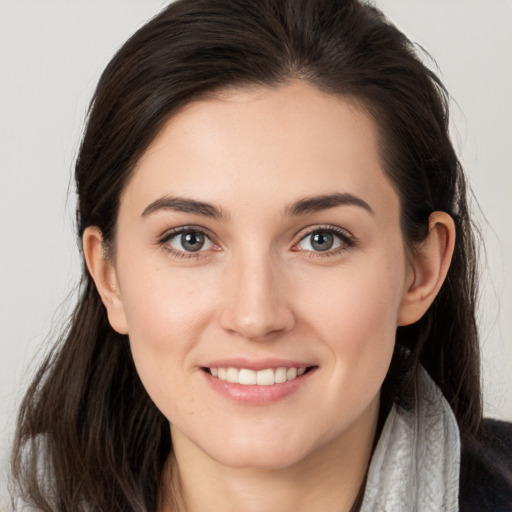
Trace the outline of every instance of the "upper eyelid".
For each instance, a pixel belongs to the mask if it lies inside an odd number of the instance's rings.
[[[191,225],[185,225],[171,228],[163,232],[158,238],[159,243],[163,243],[173,237],[181,233],[188,231],[193,231],[198,232],[206,236],[213,242],[215,238],[214,234],[209,230],[201,226]]]
[[[330,225],[313,225],[300,229],[302,230],[298,231],[294,237],[296,240],[295,244],[310,234],[321,231],[333,232],[334,233],[349,239],[353,239],[354,237],[351,232],[344,228],[338,226]]]

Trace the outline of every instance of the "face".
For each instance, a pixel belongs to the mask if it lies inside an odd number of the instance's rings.
[[[227,92],[215,98],[193,103],[171,119],[141,159],[121,198],[115,246],[115,277],[119,292],[120,312],[110,316],[115,329],[128,333],[135,364],[149,395],[170,422],[174,443],[189,443],[214,460],[233,466],[284,467],[305,459],[333,443],[341,442],[353,428],[375,422],[380,388],[389,365],[409,274],[400,230],[398,197],[380,164],[374,123],[360,108],[346,100],[327,95],[302,82],[281,87]]]

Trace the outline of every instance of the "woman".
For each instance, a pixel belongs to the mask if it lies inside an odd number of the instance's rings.
[[[62,343],[41,367],[21,409],[13,466],[25,499],[42,510],[334,510],[507,510],[512,503],[510,460],[505,454],[507,425],[482,423],[477,336],[474,309],[475,286],[474,249],[462,171],[447,134],[447,101],[441,82],[415,57],[411,43],[375,9],[353,1],[292,0],[227,1],[181,0],[171,5],[128,40],[105,70],[95,94],[76,167],[79,230],[85,262],[81,297]]]

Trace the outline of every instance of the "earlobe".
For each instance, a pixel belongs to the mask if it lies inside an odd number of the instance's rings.
[[[429,233],[426,240],[417,247],[410,265],[410,278],[407,282],[398,317],[398,325],[409,325],[420,319],[432,304],[446,277],[451,261],[455,244],[455,227],[452,217],[444,212],[436,211],[429,216]]]
[[[114,330],[121,334],[127,334],[128,332],[125,312],[123,303],[119,288],[115,267],[113,261],[106,252],[103,242],[103,237],[100,229],[95,226],[90,226],[85,229],[82,239],[83,252],[88,270],[95,283],[96,287],[107,312],[110,324]]]

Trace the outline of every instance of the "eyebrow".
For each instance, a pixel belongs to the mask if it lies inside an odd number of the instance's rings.
[[[309,197],[300,200],[287,207],[285,211],[285,216],[298,216],[316,212],[344,205],[351,205],[360,207],[366,210],[373,215],[374,213],[369,204],[361,198],[349,193],[335,193],[331,194]],[[182,197],[167,196],[158,199],[149,204],[142,213],[142,218],[160,210],[172,210],[186,213],[190,213],[215,219],[216,220],[223,220],[227,219],[227,215],[219,208],[210,203]]]
[[[368,203],[359,197],[349,193],[335,193],[331,194],[309,197],[300,200],[287,207],[285,212],[287,216],[297,216],[312,213],[331,208],[344,205],[351,205],[360,207],[366,210],[374,216],[374,212]]]
[[[226,219],[227,216],[223,213],[221,209],[209,203],[187,198],[167,196],[158,199],[149,204],[142,213],[142,218],[160,210],[171,210],[199,215],[219,220]]]

